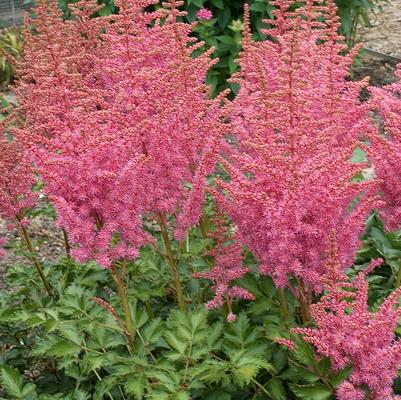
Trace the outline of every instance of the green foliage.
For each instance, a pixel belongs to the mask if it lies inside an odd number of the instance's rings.
[[[201,304],[186,312],[178,311],[165,295],[153,297],[150,310],[140,298],[130,293],[130,298],[135,336],[133,346],[129,348],[121,325],[110,312],[93,301],[94,296],[102,297],[119,312],[114,286],[110,286],[109,271],[102,270],[96,265],[74,266],[66,259],[59,263],[46,266],[46,272],[58,295],[54,298],[43,298],[33,270],[22,266],[11,267],[8,283],[14,287],[26,282],[20,289],[10,294],[3,305],[0,317],[3,325],[0,341],[10,350],[5,351],[0,358],[2,387],[9,398],[37,399],[47,397],[101,399],[105,397],[120,399],[123,395],[138,399],[173,399],[206,398],[218,387],[230,396],[243,389],[248,399],[256,390],[254,382],[261,373],[272,377],[276,371],[269,361],[271,354],[261,326],[252,324],[246,314],[241,314],[233,324],[224,323],[220,315],[208,315]],[[130,275],[134,280],[137,265],[131,264],[129,270]],[[31,379],[24,380],[18,371],[27,370]],[[161,316],[157,318],[150,317],[150,312]],[[137,282],[138,287],[136,293],[140,291],[141,282]],[[149,278],[154,273],[150,269]],[[36,377],[34,370],[40,371]]]
[[[188,303],[185,311],[179,311],[174,300],[168,267],[163,257],[151,246],[143,248],[140,257],[127,265],[126,275],[132,322],[132,346],[128,345],[123,319],[123,312],[110,271],[102,269],[94,263],[78,265],[66,258],[45,265],[45,272],[54,290],[54,297],[45,296],[35,270],[24,264],[10,266],[6,282],[11,290],[2,295],[0,311],[0,399],[46,400],[51,399],[103,399],[230,400],[272,399],[277,400],[318,400],[333,399],[334,390],[351,373],[351,366],[341,371],[333,371],[328,358],[317,358],[312,346],[289,334],[291,327],[299,325],[296,317],[298,304],[289,291],[285,293],[290,316],[283,320],[278,293],[271,279],[250,273],[239,284],[257,296],[255,301],[235,303],[232,308],[237,314],[236,322],[226,322],[227,309],[206,312],[202,303],[209,298],[209,286],[190,278],[192,274],[210,268],[204,253],[213,243],[202,238],[199,229],[195,228],[184,243],[173,242],[173,251],[180,261],[180,271]],[[370,301],[374,307],[396,284],[401,257],[401,239],[399,233],[388,233],[374,213],[368,220],[367,231],[352,274],[365,267],[372,258],[383,257],[386,264],[370,275],[371,285]],[[54,216],[51,208],[45,204],[30,213],[30,218]],[[289,338],[295,340],[295,352],[275,343],[276,338]],[[248,266],[254,271],[255,261],[247,252],[245,259]],[[15,243],[12,250],[23,255],[21,247]],[[158,238],[158,231],[150,224],[147,228]],[[106,305],[100,306],[96,298],[102,298]]]
[[[22,38],[20,30],[16,28],[11,29],[5,29],[0,32],[0,84],[7,84],[13,80],[14,76],[13,60],[17,60],[20,55],[22,50]]]

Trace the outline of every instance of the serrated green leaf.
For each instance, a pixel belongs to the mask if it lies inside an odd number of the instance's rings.
[[[267,388],[269,392],[272,396],[274,400],[287,400],[287,394],[284,385],[282,381],[278,379],[271,379],[266,385]]]
[[[143,398],[144,394],[146,381],[144,377],[145,376],[132,376],[127,379],[127,380],[124,385],[125,391],[129,394],[134,395],[136,399],[140,400]]]
[[[0,373],[0,380],[1,384],[9,395],[17,398],[23,400],[23,380],[21,375],[18,370],[10,366],[1,366]]]
[[[78,355],[82,348],[73,342],[61,341],[52,346],[49,350],[49,354],[50,354],[56,357],[64,357],[70,355]]]
[[[322,384],[306,385],[300,385],[290,384],[291,389],[298,398],[305,400],[327,400],[331,398],[332,394],[331,390],[326,386]]]

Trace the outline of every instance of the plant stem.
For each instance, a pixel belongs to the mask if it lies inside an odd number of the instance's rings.
[[[284,322],[286,322],[287,321],[289,316],[288,305],[287,300],[285,294],[285,289],[282,287],[281,286],[278,290],[280,305],[281,316]]]
[[[180,278],[176,259],[173,253],[169,236],[167,228],[167,222],[165,216],[159,213],[158,216],[159,223],[161,230],[164,245],[166,254],[166,258],[170,266],[176,292],[177,302],[180,309],[183,310],[185,309],[185,302]]]
[[[66,253],[68,259],[71,260],[71,249],[68,237],[68,235],[67,231],[63,228],[62,230],[64,242]]]
[[[30,253],[29,257],[34,265],[39,275],[48,294],[50,297],[52,294],[51,287],[45,275],[42,264],[34,254],[34,248],[31,240],[25,226],[23,224],[21,218],[17,217],[17,220],[19,224],[21,235],[25,244],[28,249]]]
[[[125,331],[128,341],[130,348],[132,348],[133,344],[133,337],[132,324],[133,326],[132,318],[131,309],[128,298],[127,293],[126,287],[123,276],[119,272],[115,263],[112,267],[112,272],[113,278],[117,286],[118,291],[119,295],[123,308],[125,320]]]
[[[311,321],[310,308],[310,296],[311,298],[310,293],[306,291],[305,285],[302,279],[299,279],[298,283],[299,283],[299,300],[301,312],[302,321],[303,323],[307,323]]]
[[[154,319],[155,318],[155,314],[154,314],[151,304],[149,300],[145,300],[144,303],[145,307],[150,318]]]
[[[400,287],[401,283],[401,262],[400,260],[399,269],[396,280],[395,287],[396,288]]]
[[[207,228],[208,224],[207,216],[204,209],[199,220],[199,225],[202,237],[202,239],[207,239],[208,237],[208,236]]]
[[[272,395],[264,388],[265,387],[253,378],[251,378],[251,381],[256,385],[271,399],[273,399]]]

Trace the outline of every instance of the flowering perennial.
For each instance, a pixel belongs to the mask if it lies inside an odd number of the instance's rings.
[[[344,55],[345,46],[337,32],[339,25],[334,1],[308,1],[295,11],[290,11],[294,2],[280,0],[272,3],[278,8],[274,11],[275,19],[265,21],[273,27],[264,31],[273,39],[258,43],[252,41],[249,28],[249,16],[245,13],[245,34],[242,53],[239,60],[241,71],[232,80],[240,85],[240,91],[233,103],[232,120],[234,135],[233,149],[222,161],[231,178],[230,183],[220,182],[221,187],[226,196],[220,196],[219,201],[238,226],[238,236],[257,256],[261,264],[261,272],[272,276],[278,286],[287,286],[289,276],[296,276],[311,290],[320,290],[320,279],[324,272],[324,259],[329,240],[329,232],[334,228],[338,231],[341,261],[345,266],[353,261],[366,216],[374,204],[373,194],[375,188],[372,182],[356,183],[351,180],[364,165],[351,163],[351,158],[361,136],[370,130],[367,105],[359,103],[358,94],[366,82],[350,82],[347,77],[353,54]],[[350,212],[350,204],[358,195],[359,201]]]
[[[216,230],[210,236],[215,239],[216,243],[214,249],[206,253],[213,257],[213,267],[210,271],[194,274],[194,277],[208,279],[214,283],[213,288],[215,295],[213,299],[206,303],[206,308],[211,309],[221,307],[226,303],[228,307],[229,311],[227,318],[229,322],[235,321],[235,316],[232,311],[232,303],[234,299],[254,300],[254,296],[247,290],[238,286],[233,284],[234,281],[240,279],[248,272],[250,272],[249,268],[243,267],[243,259],[241,242],[231,235],[223,214],[218,211],[214,220],[216,224]]]
[[[399,183],[400,177],[399,168],[401,160],[401,64],[396,71],[399,81],[383,88],[371,88],[372,99],[371,100],[371,107],[377,110],[379,117],[383,124],[384,132],[378,132],[374,135],[369,135],[370,145],[366,149],[368,154],[374,165],[375,173],[379,181],[381,194],[383,194],[386,202],[385,206],[380,210],[380,214],[383,218],[389,231],[401,227],[401,187]]]
[[[191,54],[203,45],[190,36],[193,26],[176,21],[182,14],[177,8],[182,2],[171,1],[155,12],[144,12],[146,7],[156,4],[156,0],[116,0],[120,14],[107,17],[89,18],[98,8],[95,1],[83,1],[73,4],[74,20],[63,21],[55,0],[39,2],[35,16],[26,21],[24,61],[19,68],[20,82],[17,92],[25,124],[14,133],[25,144],[28,154],[37,165],[48,195],[56,206],[59,225],[67,230],[74,247],[72,255],[81,261],[92,259],[107,267],[116,259],[135,257],[140,246],[154,240],[142,227],[143,218],[180,211],[178,235],[199,218],[206,176],[213,170],[220,140],[225,131],[220,105],[223,95],[214,100],[209,100],[209,87],[205,85],[206,72],[213,65],[209,51],[194,59]]]
[[[340,385],[337,391],[337,400],[365,400],[365,388],[369,389],[370,400],[391,400],[401,398],[393,395],[392,386],[393,381],[397,376],[397,371],[401,366],[401,342],[396,338],[395,333],[401,314],[401,309],[398,305],[401,292],[401,288],[396,289],[383,303],[376,312],[369,311],[368,300],[368,284],[366,280],[366,274],[383,261],[379,260],[373,261],[370,268],[362,272],[351,283],[345,273],[338,257],[335,241],[333,238],[326,267],[326,272],[322,279],[325,293],[318,303],[311,306],[311,313],[317,328],[295,328],[293,332],[302,334],[305,340],[315,346],[319,354],[330,357],[334,370],[340,370],[352,364],[353,369],[349,378]]]
[[[0,217],[11,222],[16,219],[23,220],[25,209],[29,208],[35,205],[36,195],[32,190],[35,180],[32,166],[22,153],[20,145],[16,142],[7,140],[4,136],[0,136]]]

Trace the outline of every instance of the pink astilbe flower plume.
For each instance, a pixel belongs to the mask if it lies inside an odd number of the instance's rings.
[[[377,201],[373,198],[375,187],[373,182],[356,183],[351,180],[365,165],[352,163],[351,158],[360,138],[370,129],[367,105],[359,103],[358,97],[361,89],[367,85],[366,81],[350,82],[347,78],[353,54],[344,55],[346,47],[337,32],[339,24],[334,1],[304,1],[302,7],[290,12],[290,7],[294,2],[281,0],[272,3],[277,7],[274,20],[265,21],[273,27],[265,31],[273,40],[253,43],[250,36],[248,6],[245,10],[245,31],[242,53],[239,60],[241,70],[232,81],[240,84],[240,91],[233,103],[232,121],[235,139],[232,152],[225,155],[222,162],[231,178],[230,182],[220,182],[223,195],[219,201],[238,227],[238,236],[254,252],[261,264],[261,272],[272,276],[278,286],[288,286],[288,276],[294,276],[304,282],[307,290],[320,290],[320,279],[324,272],[325,251],[329,242],[329,232],[334,228],[338,231],[341,261],[346,265],[352,263],[364,225],[364,219]],[[359,200],[350,212],[351,202],[357,197]]]
[[[0,237],[0,258],[6,256],[7,254],[6,250],[2,247],[5,246],[7,242],[6,238]]]
[[[243,250],[240,241],[231,233],[225,217],[218,209],[214,221],[217,229],[208,235],[215,240],[215,247],[206,254],[213,257],[213,267],[208,271],[194,274],[193,276],[197,278],[210,279],[213,283],[214,298],[206,303],[206,309],[212,309],[217,308],[227,304],[229,311],[227,318],[229,322],[235,321],[236,317],[232,310],[232,304],[234,299],[254,300],[254,296],[249,291],[234,284],[234,281],[242,278],[250,269],[243,266],[244,259],[242,253]]]
[[[213,64],[208,51],[194,59],[191,54],[203,45],[190,36],[193,25],[176,21],[183,14],[176,8],[183,2],[173,1],[164,3],[164,7],[154,12],[145,12],[146,7],[156,4],[156,0],[127,1],[116,0],[119,14],[106,17],[89,18],[98,7],[95,1],[81,1],[73,5],[74,20],[63,21],[55,1],[40,1],[34,16],[26,22],[24,59],[19,69],[20,82],[16,90],[25,122],[15,133],[37,166],[45,185],[46,193],[56,206],[59,225],[67,230],[74,247],[72,254],[80,261],[92,259],[107,267],[116,259],[136,257],[139,247],[154,240],[142,227],[143,218],[164,214],[175,214],[182,209],[178,222],[181,234],[199,219],[206,178],[213,170],[221,139],[226,130],[221,108],[222,95],[213,101],[209,97],[210,88],[204,84],[207,72]]]
[[[213,14],[210,10],[206,8],[203,8],[199,10],[196,15],[197,15],[198,18],[202,20],[209,20],[213,18]]]
[[[37,195],[32,190],[35,183],[36,182],[32,165],[22,152],[21,147],[16,141],[10,141],[0,134],[0,217],[11,222],[17,220],[24,223],[24,211],[34,206],[36,201]]]
[[[318,354],[329,357],[335,370],[340,370],[348,366],[352,366],[352,371],[348,379],[339,386],[336,394],[338,400],[365,399],[365,387],[369,390],[371,400],[391,400],[401,398],[393,395],[392,386],[394,380],[401,365],[401,343],[395,333],[401,314],[399,303],[401,288],[396,289],[375,312],[370,312],[368,304],[368,283],[365,278],[369,272],[382,262],[382,260],[374,260],[369,268],[361,273],[351,282],[345,274],[338,255],[335,237],[333,236],[325,273],[322,280],[325,292],[319,302],[311,306],[311,315],[316,324],[316,328],[297,328],[292,331],[303,335],[304,340],[314,345]]]
[[[379,211],[384,220],[387,229],[392,230],[397,229],[401,227],[401,188],[400,181],[401,145],[401,65],[398,65],[396,73],[399,81],[383,88],[370,88],[372,96],[370,101],[372,109],[376,110],[384,128],[384,132],[377,132],[369,137],[371,144],[366,148],[369,158],[373,161],[375,173],[380,183],[380,191],[384,198],[386,204]]]

